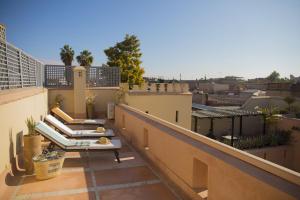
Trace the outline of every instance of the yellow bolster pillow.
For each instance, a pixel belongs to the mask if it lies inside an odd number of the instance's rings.
[[[105,132],[105,128],[103,127],[99,127],[95,130],[100,133],[101,133]]]

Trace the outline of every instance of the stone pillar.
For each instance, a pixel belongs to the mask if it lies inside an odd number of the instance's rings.
[[[74,91],[73,95],[74,101],[74,117],[77,118],[86,118],[86,102],[85,98],[86,80],[86,70],[85,68],[81,66],[78,66],[73,68],[74,86]]]

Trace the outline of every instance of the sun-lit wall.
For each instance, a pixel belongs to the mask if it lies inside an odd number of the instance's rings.
[[[300,174],[292,171],[247,153],[202,136],[168,122],[157,117],[131,107],[124,105],[116,106],[115,114],[116,118],[115,123],[126,140],[132,145],[153,165],[169,184],[183,196],[183,199],[201,199],[200,196],[207,197],[211,200],[238,200],[242,199],[247,200],[259,199],[270,200],[279,200],[283,199],[287,200],[300,198]]]
[[[5,170],[10,170],[11,164],[15,165],[16,161],[14,161],[22,156],[22,135],[27,134],[27,128],[25,122],[26,119],[31,116],[37,121],[42,119],[47,113],[48,109],[47,103],[48,99],[47,94],[47,89],[39,88],[22,88],[24,89],[9,90],[0,92],[0,145],[1,149],[0,154],[0,174]]]
[[[191,129],[191,120],[192,98],[192,93],[167,93],[145,92],[146,93],[138,92],[130,92],[125,95],[125,102],[130,106],[138,109],[165,120],[188,129]]]
[[[116,92],[120,89],[117,87],[110,87],[104,88],[99,87],[97,88],[86,88],[85,91],[85,97],[87,97],[90,95],[94,95],[95,97],[95,111],[97,116],[105,116],[107,111],[107,103],[110,102],[115,102],[115,98]],[[63,98],[62,109],[66,112],[72,116],[73,116],[74,112],[74,91],[71,89],[49,89],[49,93],[48,97],[49,101],[49,106],[53,105],[53,104],[57,95],[61,95]]]

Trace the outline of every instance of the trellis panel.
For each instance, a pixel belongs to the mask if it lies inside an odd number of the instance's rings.
[[[26,87],[39,86],[43,86],[43,74],[39,72],[43,71],[43,64],[37,60],[28,55],[21,50],[6,42],[7,41],[0,40],[0,90],[17,88]]]
[[[112,87],[119,86],[120,80],[120,75],[119,68],[117,67],[106,67],[102,66],[100,67],[93,66],[88,68],[87,78],[86,82],[88,87]],[[73,73],[72,71],[73,67],[68,67],[61,65],[45,65],[45,86],[51,88],[51,87],[62,88],[69,87],[73,87]]]
[[[48,87],[56,87],[60,88],[73,87],[73,76],[72,67],[68,66],[58,65],[45,65],[45,86]]]

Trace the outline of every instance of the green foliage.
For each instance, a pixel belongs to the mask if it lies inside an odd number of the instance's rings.
[[[284,100],[288,105],[289,103],[289,105],[294,103],[295,102],[295,98],[291,96],[287,96],[289,97],[285,97]]]
[[[212,139],[216,139],[216,138],[212,131],[209,131],[209,132],[206,136]]]
[[[73,49],[68,45],[64,45],[63,49],[62,47],[61,50],[60,54],[61,60],[65,65],[66,66],[71,66],[72,64],[73,58],[75,53]]]
[[[83,66],[87,68],[88,67],[90,67],[93,62],[93,57],[91,53],[92,52],[90,52],[87,50],[83,50],[83,51],[79,53],[81,54],[76,57],[77,61],[80,65],[81,66]]]
[[[279,130],[271,134],[262,135],[250,137],[242,137],[238,140],[234,142],[234,147],[242,150],[247,149],[263,148],[264,147],[273,146],[286,145],[290,143],[291,139],[291,131],[289,131]]]
[[[116,102],[117,104],[122,103],[124,103],[125,93],[125,91],[123,87],[119,87],[121,88],[116,92],[115,97]]]
[[[95,104],[95,100],[96,96],[94,95],[88,95],[90,96],[86,97],[86,104],[89,105],[94,105]]]
[[[276,81],[280,80],[280,75],[277,71],[273,71],[267,78],[268,80],[272,82],[276,82]]]
[[[270,75],[265,78],[271,82],[275,82],[286,83],[291,82],[293,81],[292,77],[291,79],[284,77],[285,78],[280,78],[280,74],[276,71],[273,71]]]
[[[280,113],[280,109],[279,111],[278,107],[272,106],[267,106],[265,107],[257,107],[256,109],[265,116],[266,120],[266,123],[270,125],[273,124],[277,123],[278,119],[279,119],[278,114]]]
[[[282,115],[287,114],[290,112],[286,109],[281,109],[280,111],[279,109],[279,114],[284,114]]]
[[[124,83],[129,83],[129,85],[131,85],[135,84],[139,85],[144,82],[143,78],[144,70],[141,66],[142,61],[141,60],[142,52],[141,54],[140,47],[140,42],[136,36],[134,35],[126,35],[123,41],[118,43],[114,46],[104,50],[104,52],[108,58],[107,65],[113,67],[120,67],[121,75],[121,82]]]
[[[64,157],[65,153],[66,152],[60,151],[43,151],[43,153],[39,155],[33,157],[33,161],[36,162],[44,162],[46,161],[59,159],[63,157]]]
[[[54,101],[52,106],[51,104],[51,108],[57,107],[61,107],[62,105],[62,103],[64,100],[63,96],[61,94],[57,94],[59,95],[56,95]]]
[[[25,122],[27,126],[28,130],[28,135],[37,135],[36,130],[35,132],[36,123],[32,116],[28,118],[27,118]]]
[[[288,96],[284,98],[284,100],[288,105],[288,110],[291,111],[291,104],[293,104],[294,103],[296,99],[295,98],[291,96]]]

